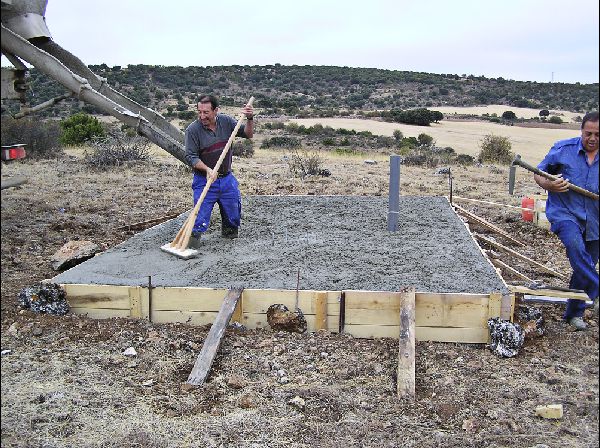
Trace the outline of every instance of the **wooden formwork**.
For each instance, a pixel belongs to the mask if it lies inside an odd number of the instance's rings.
[[[72,312],[95,318],[123,317],[148,319],[154,323],[184,322],[193,325],[213,324],[228,290],[197,287],[160,287],[81,284],[63,284]],[[321,291],[299,290],[298,295],[298,306],[304,313],[309,331],[326,330],[330,332],[344,332],[360,338],[398,337],[400,333],[400,293],[379,291]],[[488,343],[489,333],[486,321],[493,316],[512,320],[514,306],[514,295],[488,294],[462,294],[415,292],[415,315],[416,339],[422,341],[477,343]],[[295,305],[297,290],[245,289],[231,320],[236,321],[251,329],[268,327],[266,312],[271,304],[283,304],[293,311]]]

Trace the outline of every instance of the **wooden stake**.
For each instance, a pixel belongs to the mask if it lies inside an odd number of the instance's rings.
[[[562,279],[568,282],[568,278],[564,275],[558,272],[519,253],[513,250],[479,234],[475,234],[475,237],[496,248],[514,256],[522,260],[532,264],[542,270],[552,275]]]
[[[415,288],[408,288],[400,293],[400,324],[399,347],[397,377],[397,392],[399,397],[407,397],[414,401],[415,397]]]
[[[215,357],[224,336],[226,328],[229,322],[237,304],[242,294],[243,288],[230,289],[223,301],[221,308],[215,320],[203,345],[202,349],[188,378],[187,383],[196,386],[200,386],[205,382]]]

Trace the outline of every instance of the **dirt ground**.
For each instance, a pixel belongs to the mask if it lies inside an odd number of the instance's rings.
[[[598,447],[599,419],[598,319],[588,312],[589,331],[574,332],[561,321],[562,305],[542,305],[546,334],[528,339],[518,356],[508,359],[496,357],[485,345],[418,342],[416,348],[416,401],[400,400],[396,395],[397,339],[363,340],[340,334],[294,334],[240,329],[228,331],[207,383],[201,389],[182,390],[209,329],[181,324],[159,324],[123,319],[96,320],[70,315],[62,317],[36,314],[16,308],[20,289],[56,275],[50,264],[51,255],[69,239],[91,240],[106,250],[135,234],[125,226],[191,208],[190,172],[166,157],[105,172],[91,171],[77,156],[68,155],[55,160],[18,162],[2,166],[2,177],[25,175],[30,183],[2,192],[2,308],[2,383],[1,438],[3,447],[502,447]],[[331,177],[291,178],[284,153],[258,151],[254,158],[233,161],[243,194],[318,194],[387,195],[389,164],[385,156],[354,157],[327,156],[322,166],[331,171]],[[571,272],[559,241],[548,231],[523,221],[518,210],[465,202],[460,204],[529,244],[519,252],[562,273]],[[521,196],[539,191],[527,173],[519,172],[515,197],[507,195],[507,167],[452,167],[454,195],[519,206]],[[435,168],[401,168],[403,195],[448,195],[448,179]],[[502,259],[528,276],[555,286],[568,286],[518,259]],[[536,405],[563,404],[564,418],[552,421],[535,416]],[[122,352],[133,346],[138,355],[129,357]],[[506,282],[518,280],[505,274]]]

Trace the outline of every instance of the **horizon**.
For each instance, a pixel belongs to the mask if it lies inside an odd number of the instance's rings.
[[[373,0],[366,9],[338,0],[327,1],[307,0],[300,5],[283,3],[272,0],[257,0],[250,5],[245,1],[231,0],[225,7],[214,3],[201,4],[193,0],[183,0],[170,4],[155,0],[148,0],[142,5],[132,0],[104,0],[100,2],[74,2],[67,0],[49,0],[46,12],[46,20],[54,41],[89,65],[105,64],[111,67],[137,64],[188,67],[293,65],[362,68],[433,74],[454,74],[525,82],[579,84],[597,84],[599,80],[599,6],[596,0],[581,0],[574,9],[557,0],[507,0],[503,2],[448,2],[437,0],[417,3],[405,0]],[[577,33],[557,33],[553,32],[561,23],[576,27]],[[8,62],[3,56],[2,65]]]

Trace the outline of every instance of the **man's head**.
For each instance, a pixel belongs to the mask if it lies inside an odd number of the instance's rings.
[[[583,117],[582,122],[581,130],[582,134],[582,142],[583,146],[587,152],[594,152],[598,150],[599,138],[600,140],[599,131],[599,116],[598,112],[589,112]]]
[[[213,126],[216,121],[216,116],[218,112],[218,101],[216,97],[212,95],[204,95],[199,98],[197,106],[198,117],[203,126]]]

